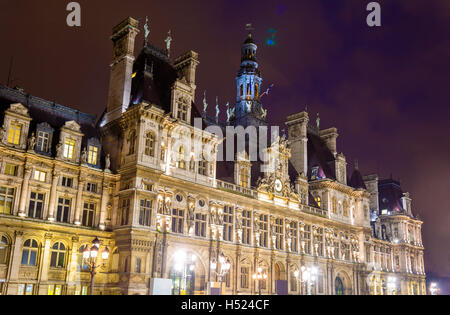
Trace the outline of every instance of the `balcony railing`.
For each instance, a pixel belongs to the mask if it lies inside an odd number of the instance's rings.
[[[217,180],[217,187],[223,189],[233,192],[248,196],[255,198],[257,198],[257,192],[254,190],[233,184],[233,183],[224,182],[224,181]]]

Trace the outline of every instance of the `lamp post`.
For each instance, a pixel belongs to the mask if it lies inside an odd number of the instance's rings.
[[[255,273],[253,274],[253,278],[254,280],[258,280],[258,283],[259,295],[261,295],[261,284],[262,280],[266,280],[268,276],[267,275],[265,272],[263,274],[263,270],[260,266],[258,269],[257,267],[257,273]]]
[[[307,295],[312,295],[311,286],[314,286],[317,277],[318,271],[317,267],[308,267],[302,266],[300,270],[295,270],[294,275],[299,281],[301,285],[301,293],[303,296],[304,292],[303,287],[306,286],[306,291]]]
[[[97,266],[97,260],[100,244],[100,242],[96,236],[92,243],[92,247],[86,246],[83,252],[83,258],[84,264],[86,264],[89,268],[90,273],[91,277],[91,283],[89,293],[91,295],[93,295],[93,290],[95,281],[96,269],[97,268],[105,265],[110,253],[107,246],[102,252],[102,264]]]
[[[216,274],[219,279],[219,280],[221,287],[221,294],[222,292],[223,284],[223,280],[224,278],[228,273],[231,267],[231,263],[229,259],[224,256],[223,251],[219,256],[218,263],[215,257],[211,262],[211,270]],[[220,266],[217,265],[221,264],[220,265]]]

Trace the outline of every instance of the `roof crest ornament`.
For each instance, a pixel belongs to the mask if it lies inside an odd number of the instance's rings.
[[[150,33],[149,26],[148,16],[146,16],[146,22],[144,26],[145,33],[144,38],[144,46],[147,46],[148,41],[148,37]]]

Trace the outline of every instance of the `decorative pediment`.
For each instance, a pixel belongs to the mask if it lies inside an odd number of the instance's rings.
[[[19,103],[14,103],[16,104],[11,104],[9,110],[10,111],[12,112],[20,115],[29,117],[28,108],[23,105]]]
[[[76,132],[81,132],[81,128],[79,124],[77,122],[73,121],[67,121],[64,126],[64,128],[75,131]]]

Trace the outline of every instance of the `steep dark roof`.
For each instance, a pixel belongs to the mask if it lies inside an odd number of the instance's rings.
[[[350,186],[356,189],[361,189],[359,188],[366,189],[367,189],[361,173],[360,173],[359,169],[355,168],[350,180],[349,182],[348,180],[349,186]]]
[[[380,180],[378,184],[379,196],[379,206],[380,212],[387,209],[389,211],[393,213],[404,212],[403,205],[401,199],[403,196],[403,192],[400,185],[400,182],[396,181],[392,179],[388,179],[386,180]]]
[[[319,166],[319,171],[322,170],[326,178],[332,179],[336,179],[335,172],[335,165],[334,161],[335,159],[333,154],[322,139],[316,134],[312,132],[307,132],[308,142],[308,146],[307,144],[308,152],[308,178],[311,178],[311,172],[313,167]]]

